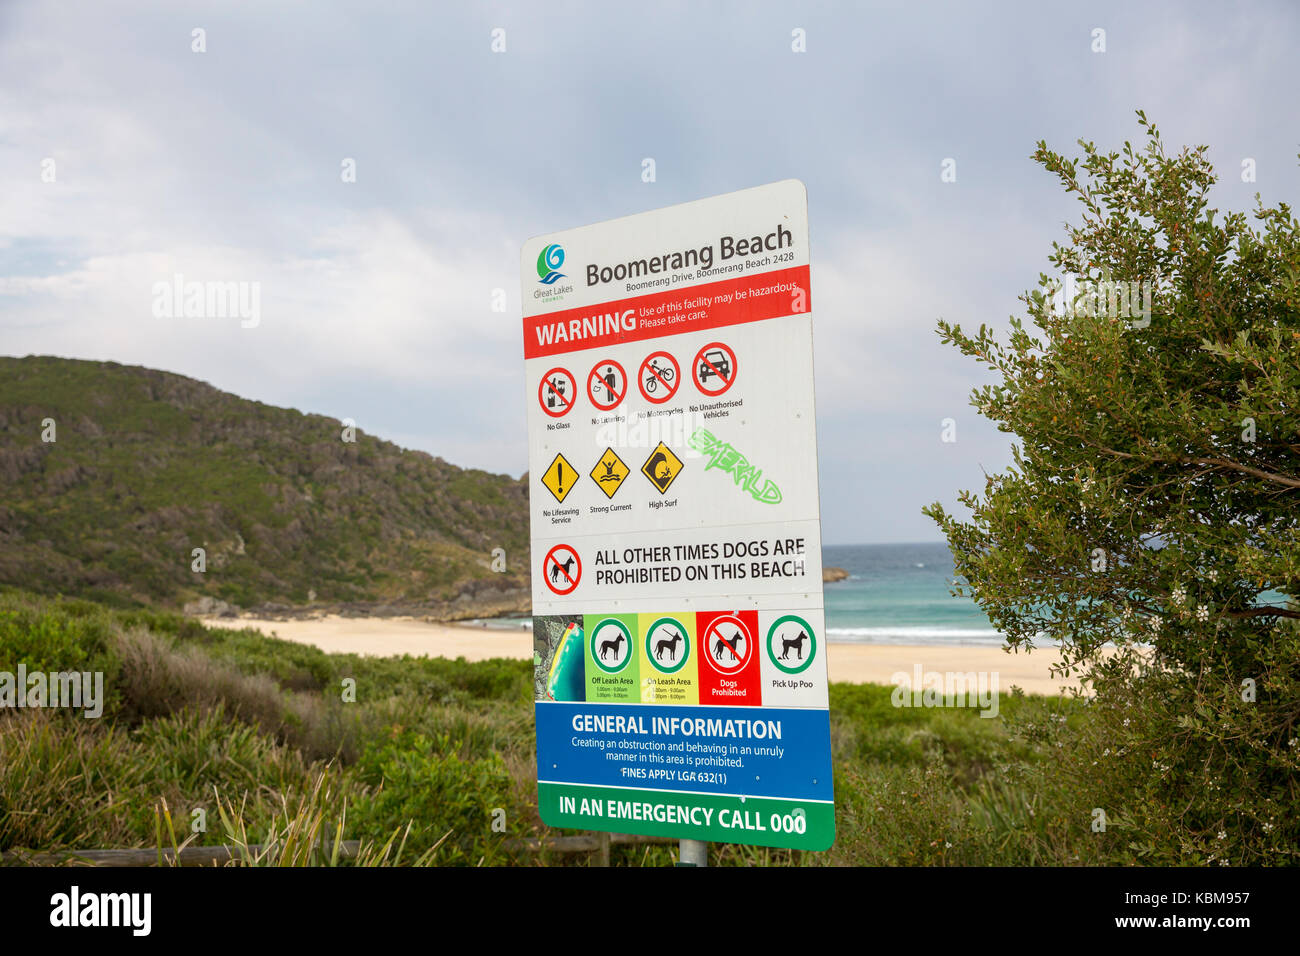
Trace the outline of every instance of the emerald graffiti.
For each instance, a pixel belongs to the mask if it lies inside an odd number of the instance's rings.
[[[688,440],[688,445],[709,459],[705,471],[718,468],[731,475],[736,485],[743,488],[758,502],[770,504],[780,503],[782,499],[780,488],[770,479],[763,479],[763,470],[752,463],[730,443],[722,441],[706,429],[698,427]]]

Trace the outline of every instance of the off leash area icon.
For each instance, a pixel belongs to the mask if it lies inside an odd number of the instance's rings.
[[[675,395],[680,385],[680,366],[670,353],[661,350],[651,353],[641,364],[638,374],[638,385],[642,395],[647,401],[656,404],[665,403]]]
[[[607,447],[590,474],[591,478],[608,498],[612,498],[631,471],[628,467],[611,448]]]
[[[666,493],[684,466],[682,462],[662,440],[652,452],[642,467],[641,471],[662,494]]]
[[[597,362],[588,375],[587,386],[588,395],[593,404],[602,411],[611,411],[621,403],[627,392],[628,382],[626,372],[619,362],[609,359]]]
[[[624,669],[632,656],[632,640],[629,628],[619,620],[612,618],[607,618],[596,625],[591,631],[591,656],[599,668],[608,673],[616,673]]]
[[[576,389],[574,377],[568,370],[562,367],[557,367],[546,372],[539,384],[539,400],[542,410],[548,415],[555,418],[562,417],[572,409],[576,398]]]
[[[746,667],[753,655],[753,636],[742,620],[734,615],[723,615],[713,620],[703,637],[701,652],[714,670],[725,675],[737,674]]]
[[[716,397],[726,392],[734,382],[737,374],[737,360],[734,351],[722,342],[714,342],[706,345],[697,353],[692,366],[692,372],[696,386],[700,392],[709,397]]]
[[[562,503],[577,482],[579,475],[573,467],[562,454],[557,454],[541,479],[542,483],[558,502]]]
[[[769,659],[779,669],[788,674],[798,674],[807,669],[814,660],[817,650],[816,633],[808,621],[796,615],[787,615],[781,617],[772,624],[768,631],[766,643]]]
[[[547,553],[543,562],[543,576],[547,587],[556,595],[563,596],[570,594],[577,588],[581,580],[582,568],[581,562],[576,550],[567,545],[562,544],[552,547]]]

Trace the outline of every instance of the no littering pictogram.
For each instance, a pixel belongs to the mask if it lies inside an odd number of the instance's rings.
[[[543,562],[543,577],[548,588],[554,593],[560,596],[568,595],[574,591],[580,582],[582,570],[580,559],[576,551],[568,545],[561,544],[553,547],[548,551]]]
[[[638,375],[638,386],[643,397],[648,401],[655,404],[661,404],[671,399],[675,394],[680,385],[680,367],[672,355],[665,351],[657,351],[650,354],[641,364]]]
[[[564,416],[572,409],[576,398],[575,380],[569,371],[560,366],[547,371],[539,384],[539,401],[542,409],[547,415],[557,418]]]
[[[704,395],[712,397],[721,395],[729,389],[734,382],[737,372],[737,362],[735,353],[730,347],[720,342],[714,342],[706,345],[697,353],[692,366],[692,373],[696,386]]]
[[[619,405],[627,393],[628,382],[625,370],[617,361],[606,359],[597,363],[588,375],[587,386],[588,395],[593,404],[602,411],[610,411]]]

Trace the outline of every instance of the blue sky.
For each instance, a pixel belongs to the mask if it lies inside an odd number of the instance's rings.
[[[957,492],[1008,463],[1010,438],[977,417],[966,399],[979,370],[937,341],[935,319],[1004,326],[1076,209],[1029,156],[1039,139],[1066,151],[1082,136],[1110,149],[1140,135],[1132,111],[1144,108],[1171,147],[1206,142],[1223,179],[1213,202],[1226,210],[1300,199],[1299,7],[1287,3],[1219,4],[727,4],[128,3],[0,3],[0,355],[52,354],[166,368],[264,402],[355,420],[362,429],[459,464],[519,475],[527,466],[517,255],[526,237],[794,176],[809,189],[823,524],[827,543],[938,540],[919,507],[935,499],[954,506]],[[155,318],[151,287],[179,273],[189,280],[260,282],[262,320]],[[957,419],[957,442],[939,440],[945,417]],[[1254,158],[1257,182],[1241,182],[1242,159]],[[343,159],[356,160],[356,183],[341,182]],[[807,53],[790,50],[794,29],[806,30]],[[945,158],[956,160],[957,182],[940,181]],[[206,53],[192,52],[193,29],[206,30]],[[507,311],[491,311],[494,289],[506,290]],[[656,160],[656,182],[640,178],[645,157]],[[495,28],[505,29],[505,53],[490,50]],[[1093,52],[1095,28],[1105,29],[1105,52]]]

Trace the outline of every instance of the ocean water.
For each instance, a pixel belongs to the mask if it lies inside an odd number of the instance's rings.
[[[967,644],[999,646],[1003,639],[969,598],[954,598],[948,593],[954,571],[952,559],[945,543],[836,546],[823,548],[824,565],[843,568],[851,574],[847,580],[824,585],[828,638],[837,642],[938,645]],[[525,615],[467,622],[495,629],[516,630],[528,628],[532,619]]]
[[[830,641],[845,643],[1000,646],[1004,641],[971,599],[952,597],[949,592],[955,569],[946,543],[824,546],[823,565],[843,568],[850,573],[849,579],[824,585],[826,623]],[[532,619],[525,614],[471,622],[488,628],[514,630],[530,628]],[[1259,597],[1259,603],[1285,606],[1286,596],[1267,591]]]
[[[849,572],[849,579],[824,585],[826,623],[829,640],[839,642],[939,645],[961,644],[999,646],[1004,641],[971,599],[954,597],[949,594],[954,573],[953,559],[945,543],[824,546],[823,561],[827,567],[839,567]]]

